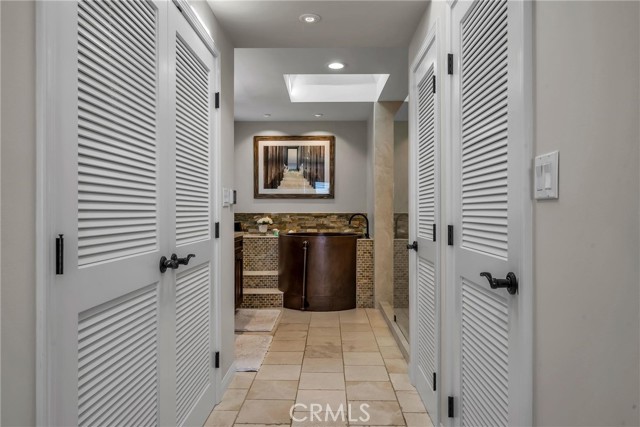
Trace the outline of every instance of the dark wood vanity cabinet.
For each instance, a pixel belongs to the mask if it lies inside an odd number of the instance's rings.
[[[243,299],[243,236],[237,236],[234,241],[235,255],[235,308],[238,309],[242,303]]]

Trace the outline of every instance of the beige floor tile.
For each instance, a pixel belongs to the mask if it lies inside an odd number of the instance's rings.
[[[338,410],[340,406],[346,407],[347,401],[346,395],[344,390],[299,390],[296,400],[296,404],[303,405],[309,410],[316,410],[311,407],[312,404],[317,404],[321,405],[323,411],[328,410],[328,406],[333,413]]]
[[[348,401],[352,406],[352,417],[356,421],[351,421],[349,425],[384,426],[391,426],[404,425],[404,419],[398,402],[394,401]]]
[[[344,370],[343,362],[341,358],[313,358],[305,357],[302,366],[302,372],[330,373],[334,373],[343,372]]]
[[[278,330],[275,334],[273,340],[299,340],[306,339],[307,335],[307,331],[300,330],[296,331],[282,331]]]
[[[341,373],[302,373],[300,377],[299,390],[344,390],[345,386],[344,375]]]
[[[385,359],[405,359],[396,344],[392,346],[381,346],[379,350],[382,355]]]
[[[305,350],[305,358],[337,358],[342,359],[342,347],[334,345],[319,345],[315,346],[307,346]]]
[[[344,365],[369,365],[384,366],[384,362],[382,357],[379,352],[344,352]]]
[[[395,340],[396,339],[391,336],[376,336],[376,338],[378,345],[382,347],[385,346],[392,346],[397,345]]]
[[[340,337],[340,328],[336,327],[311,327],[309,330],[309,337]]]
[[[408,373],[408,365],[404,359],[385,359],[385,365],[389,373]]]
[[[370,331],[345,331],[341,333],[343,341],[370,341],[375,340],[375,335]]]
[[[316,345],[330,345],[341,346],[341,341],[340,336],[315,336],[307,338],[307,346]]]
[[[205,423],[205,427],[232,427],[236,418],[238,411],[218,411],[214,410],[211,413]]]
[[[390,331],[388,327],[384,326],[386,327],[375,327],[372,329],[376,337],[392,337],[391,331]]]
[[[397,391],[397,398],[399,402],[403,412],[426,412],[424,405],[417,392],[415,391]]]
[[[264,365],[298,365],[302,363],[304,353],[302,351],[298,352],[277,352],[271,351],[267,353],[267,354],[263,362]]]
[[[229,386],[230,390],[231,389],[235,388],[246,389],[250,388],[252,382],[256,376],[256,372],[236,372]]]
[[[378,352],[378,346],[375,340],[369,341],[343,341],[342,345],[344,352]]]
[[[334,411],[333,413],[323,412],[294,412],[294,418],[293,416],[291,427],[339,427],[348,426],[347,422],[348,416],[345,409],[345,413],[337,413]]]
[[[277,327],[277,331],[306,331],[310,328],[308,323],[288,323],[286,324],[279,324]]]
[[[388,381],[384,382],[380,381],[360,381],[354,382],[348,381],[346,384],[348,400],[352,401],[356,400],[363,401],[370,401],[387,400],[396,401],[397,399],[392,384]]]
[[[270,346],[269,351],[279,352],[288,351],[304,351],[306,343],[306,340],[299,340],[291,341],[287,340],[285,341],[273,341]]]
[[[238,411],[242,405],[244,401],[248,391],[247,389],[230,389],[225,392],[221,401],[217,406],[216,404],[215,410],[222,411]]]
[[[256,376],[256,380],[298,380],[300,375],[301,365],[264,365],[260,367],[260,368]]]
[[[263,380],[255,380],[245,399],[254,400],[291,400],[295,399],[298,391],[298,381]]]
[[[369,324],[369,320],[365,312],[361,309],[354,309],[356,310],[341,311],[339,317],[340,315],[340,323],[343,324],[348,323],[365,324]]]
[[[310,327],[324,327],[333,328],[338,327],[340,326],[340,322],[338,318],[334,317],[335,318],[319,319],[312,319],[310,325]]]
[[[405,420],[408,427],[433,427],[432,421],[427,413],[404,413]]]
[[[407,374],[403,373],[389,373],[390,378],[395,390],[408,391],[416,391],[412,384],[411,386],[410,380]]]
[[[311,319],[311,312],[306,312],[295,310],[284,309],[283,312],[282,317],[280,321],[281,324],[298,323],[309,323]]]
[[[386,370],[384,366],[345,366],[345,377],[347,381],[389,381],[389,377]]]
[[[289,413],[294,401],[292,400],[246,400],[238,414],[236,421],[238,423],[276,424],[280,423],[283,424],[289,423],[291,419]]]
[[[372,330],[370,325],[368,324],[354,323],[345,323],[340,326],[342,332],[363,332],[370,331]]]

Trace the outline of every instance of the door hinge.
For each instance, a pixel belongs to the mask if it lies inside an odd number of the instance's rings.
[[[437,376],[435,372],[433,374],[433,391],[436,391],[437,387]]]
[[[433,225],[433,242],[436,242],[436,233],[437,227],[435,223]]]
[[[221,352],[217,351],[214,356],[214,367],[216,368],[220,368],[220,353]]]
[[[397,322],[397,318],[395,314],[394,313],[393,320],[395,322]]]
[[[454,418],[454,397],[452,396],[448,396],[448,418]]]
[[[55,246],[56,254],[56,266],[55,264],[56,271],[56,275],[60,275],[64,274],[64,238],[63,234],[59,234],[56,238]]]
[[[215,107],[216,109],[220,108],[220,92],[216,92],[215,95],[215,103],[214,101]]]
[[[433,92],[435,95],[436,91],[436,77],[434,74],[433,79]]]
[[[218,222],[215,223],[214,232],[214,236],[216,239],[220,237],[220,223]]]
[[[449,246],[453,246],[453,225],[448,225],[448,244]]]
[[[447,54],[447,71],[449,75],[453,75],[453,67],[454,69],[453,62],[453,54],[449,53],[450,54]]]

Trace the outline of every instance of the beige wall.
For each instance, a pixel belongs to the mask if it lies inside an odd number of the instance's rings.
[[[394,188],[393,192],[394,204],[394,213],[408,213],[408,141],[409,137],[408,132],[408,121],[394,121]]]
[[[534,203],[534,274],[535,278],[533,411],[535,425],[639,425],[640,351],[640,285],[638,268],[640,257],[639,197],[640,191],[640,115],[639,62],[640,40],[640,8],[638,2],[538,1],[533,6],[534,50],[534,151],[535,155],[560,150],[560,200]],[[411,62],[429,29],[438,19],[443,36],[448,5],[443,0],[430,3],[410,46],[409,57]]]
[[[374,294],[376,306],[383,301],[393,304],[393,224],[394,202],[393,194],[394,176],[394,118],[403,101],[387,101],[374,103],[372,124],[373,130],[373,149],[372,154],[373,172],[373,217],[372,236],[375,240],[374,261],[374,274],[375,290]]]
[[[535,332],[534,347],[534,422],[538,425],[638,425],[639,383],[639,220],[639,78],[639,2],[588,2],[536,2],[534,7],[535,119],[535,155],[559,149],[560,155],[560,198],[556,201],[534,203]]]
[[[0,49],[2,53],[0,93],[2,94],[0,165],[1,198],[0,251],[2,255],[1,288],[1,372],[1,424],[8,426],[35,426],[35,358],[36,354],[35,269],[35,112],[35,4],[31,1],[1,1],[0,5],[1,13]],[[222,214],[222,234],[223,322],[222,371],[226,373],[233,357],[233,308],[232,213],[227,209]],[[197,2],[194,7],[210,29],[213,37],[221,51],[222,69],[222,141],[233,141],[233,50],[205,2]],[[223,143],[222,162],[222,182],[224,186],[233,187],[233,145]]]
[[[1,233],[0,241],[2,257],[1,333],[2,341],[1,369],[2,373],[0,385],[2,392],[1,424],[6,426],[35,425],[35,268],[35,34],[35,8],[32,2],[2,1],[0,5],[2,18],[0,39],[2,56],[1,87],[2,98],[1,173]]]
[[[322,121],[310,122],[235,122],[235,181],[238,203],[235,207],[236,212],[258,213],[265,212],[310,212],[340,212],[347,213],[366,212],[366,192],[362,190],[366,187],[367,147],[367,130],[365,122],[351,122],[347,121],[337,122]],[[282,199],[254,199],[253,166],[253,138],[257,135],[332,135],[336,136],[335,147],[335,199],[302,199],[298,200]]]

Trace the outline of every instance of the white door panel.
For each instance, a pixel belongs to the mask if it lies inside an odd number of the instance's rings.
[[[64,234],[64,274],[55,276],[50,294],[50,420],[53,425],[161,425],[202,424],[214,404],[213,339],[214,252],[211,231],[213,199],[213,128],[214,58],[172,3],[161,1],[122,1],[96,2],[83,0],[76,2],[57,2],[48,13],[57,22],[55,75],[56,126],[49,142],[57,146],[54,172],[51,177],[57,190],[53,212],[56,232]],[[198,125],[207,129],[197,143],[176,137],[175,81],[186,81],[175,69],[176,32],[180,32],[185,47],[194,51],[208,68],[207,85],[200,92],[202,105]],[[175,253],[181,257],[193,252],[197,256],[186,266],[162,274],[159,269],[160,256]],[[197,174],[176,184],[176,167],[192,168],[197,164]],[[194,190],[187,189],[191,178]],[[188,120],[193,114],[183,111]],[[186,221],[175,220],[182,214]]]
[[[521,425],[530,423],[531,403],[523,378],[528,378],[531,369],[528,340],[532,335],[524,309],[530,294],[522,295],[522,280],[519,293],[513,295],[503,288],[492,289],[487,279],[479,274],[487,272],[495,279],[505,279],[510,271],[520,278],[525,270],[524,262],[528,192],[526,176],[530,160],[524,122],[523,78],[524,2],[501,0],[497,1],[457,1],[452,10],[452,41],[456,65],[452,81],[453,198],[456,235],[454,242],[454,272],[457,354],[453,368],[455,373],[455,424],[460,425]]]
[[[173,423],[177,425],[200,425],[213,408],[215,398],[213,385],[214,377],[213,295],[212,288],[214,273],[212,269],[213,249],[212,221],[213,181],[213,148],[212,143],[215,84],[214,58],[182,15],[177,13],[170,16],[170,74],[171,93],[175,100],[173,112],[175,123],[173,150],[175,160],[174,209],[173,215],[175,250],[180,258],[193,254],[195,258],[175,272],[176,335],[175,350],[175,399],[176,413]]]
[[[411,187],[415,193],[414,215],[417,250],[415,261],[411,263],[412,296],[411,331],[411,371],[416,387],[427,410],[437,422],[437,397],[436,393],[439,355],[439,255],[436,226],[439,218],[439,105],[436,90],[436,81],[437,71],[435,43],[433,39],[411,71],[411,147],[415,173]]]

